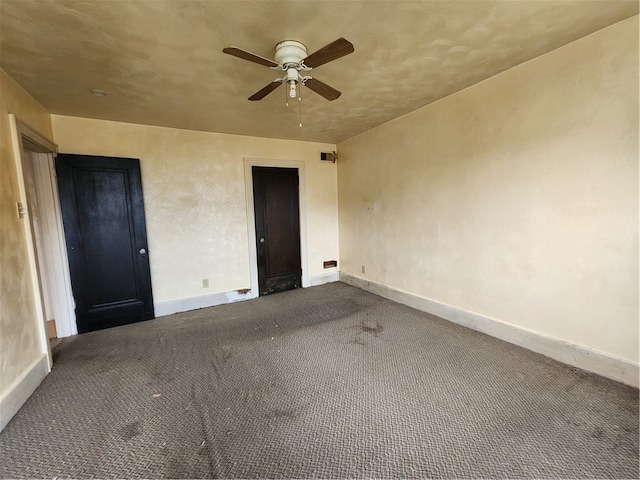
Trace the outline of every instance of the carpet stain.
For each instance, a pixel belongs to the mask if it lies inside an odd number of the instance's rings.
[[[133,438],[142,434],[142,427],[140,421],[135,421],[128,424],[120,430],[121,435],[123,440],[127,441],[133,439]]]
[[[360,328],[361,332],[370,334],[376,336],[384,330],[384,328],[379,322],[375,322],[375,325],[372,325],[372,322],[366,321],[363,320],[358,326]]]

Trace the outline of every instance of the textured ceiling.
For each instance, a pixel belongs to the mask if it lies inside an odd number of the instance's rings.
[[[236,134],[337,143],[588,34],[638,13],[638,1],[401,1],[295,1],[98,0],[71,1],[0,0],[0,66],[52,113]],[[224,46],[236,46],[272,59],[276,42],[287,39],[302,41],[311,52],[342,36],[354,43],[355,53],[314,69],[311,74],[344,93],[332,103],[304,88],[302,106],[303,129],[298,127],[298,108],[284,106],[284,86],[257,103],[246,99],[279,75],[265,67],[221,53]],[[89,94],[94,87],[109,94],[101,99]]]

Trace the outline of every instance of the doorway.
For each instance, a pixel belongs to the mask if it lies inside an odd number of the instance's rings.
[[[299,288],[302,282],[300,242],[299,191],[298,169],[292,168],[281,168],[253,166],[252,171],[257,261],[259,294],[264,295]]]
[[[49,338],[53,333],[54,325],[58,338],[75,334],[75,321],[63,232],[53,158],[57,149],[56,145],[10,113],[9,122],[13,140],[15,164],[18,178],[19,200],[16,204],[17,216],[24,226],[29,264],[29,274],[40,340],[41,350],[46,359],[47,371],[51,368],[52,360]]]
[[[22,159],[23,176],[27,202],[26,207],[27,217],[31,231],[31,238],[34,248],[34,257],[40,291],[40,301],[42,305],[42,312],[46,326],[48,341],[57,338],[57,330],[56,323],[62,323],[62,315],[57,315],[55,310],[61,310],[54,304],[61,300],[57,298],[54,262],[60,261],[60,254],[55,252],[57,237],[57,228],[56,219],[59,215],[53,203],[50,173],[52,154],[47,152],[43,152],[39,146],[27,138],[23,138]],[[63,292],[62,299],[63,309],[65,309]]]
[[[87,332],[147,320],[154,318],[149,259],[139,160],[135,159],[82,155],[59,154],[56,159],[59,192],[71,278],[71,284],[76,304],[76,319],[79,333]]]

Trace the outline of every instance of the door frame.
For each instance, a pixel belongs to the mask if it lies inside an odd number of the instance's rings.
[[[259,296],[255,216],[253,189],[253,181],[252,166],[298,169],[299,193],[299,214],[300,236],[301,274],[301,285],[304,289],[310,285],[307,260],[307,236],[305,190],[305,161],[250,158],[244,157],[245,182],[246,208],[250,278],[250,297],[255,298]]]
[[[57,185],[53,161],[58,149],[56,144],[19,119],[14,114],[10,114],[9,119],[17,177],[19,200],[26,209],[28,202],[28,195],[32,194],[37,196],[39,203],[46,204],[55,214],[55,231],[49,232],[55,240],[54,245],[47,245],[45,255],[52,260],[47,267],[46,276],[51,280],[51,284],[58,337],[63,337],[76,334],[74,302],[71,289],[62,222]],[[40,272],[33,230],[27,213],[23,222],[34,303],[42,352],[47,355],[50,369],[52,361],[50,343],[48,337],[43,302],[43,288],[41,276],[45,276],[45,272]],[[39,156],[33,161],[40,163],[38,171],[32,172],[35,177],[51,185],[51,198],[40,198],[37,187],[35,192],[27,192],[24,163],[30,159],[24,158],[26,150]],[[47,162],[46,166],[39,162]]]

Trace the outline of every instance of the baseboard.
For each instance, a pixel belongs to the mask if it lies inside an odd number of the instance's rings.
[[[330,272],[310,277],[309,282],[309,287],[317,286],[325,284],[339,281],[339,275],[340,275],[338,271]]]
[[[176,313],[188,311],[240,301],[247,300],[252,298],[250,289],[242,290],[235,290],[210,294],[187,298],[174,300],[164,301],[154,303],[155,316],[158,317],[169,315]]]
[[[22,377],[16,380],[0,400],[0,432],[4,429],[9,422],[40,384],[49,372],[47,359],[47,355],[44,354],[34,362],[25,372]]]
[[[154,303],[155,316],[159,317],[192,310],[247,300],[255,297],[249,288],[242,290],[235,290],[210,294],[182,299],[163,301]],[[309,278],[309,287],[322,285],[328,283],[339,281],[339,272],[337,271],[314,276]]]
[[[429,299],[340,271],[340,281],[439,317],[533,351],[567,364],[583,369],[637,388],[639,385],[640,365],[613,356],[536,332],[502,322],[498,320]]]

